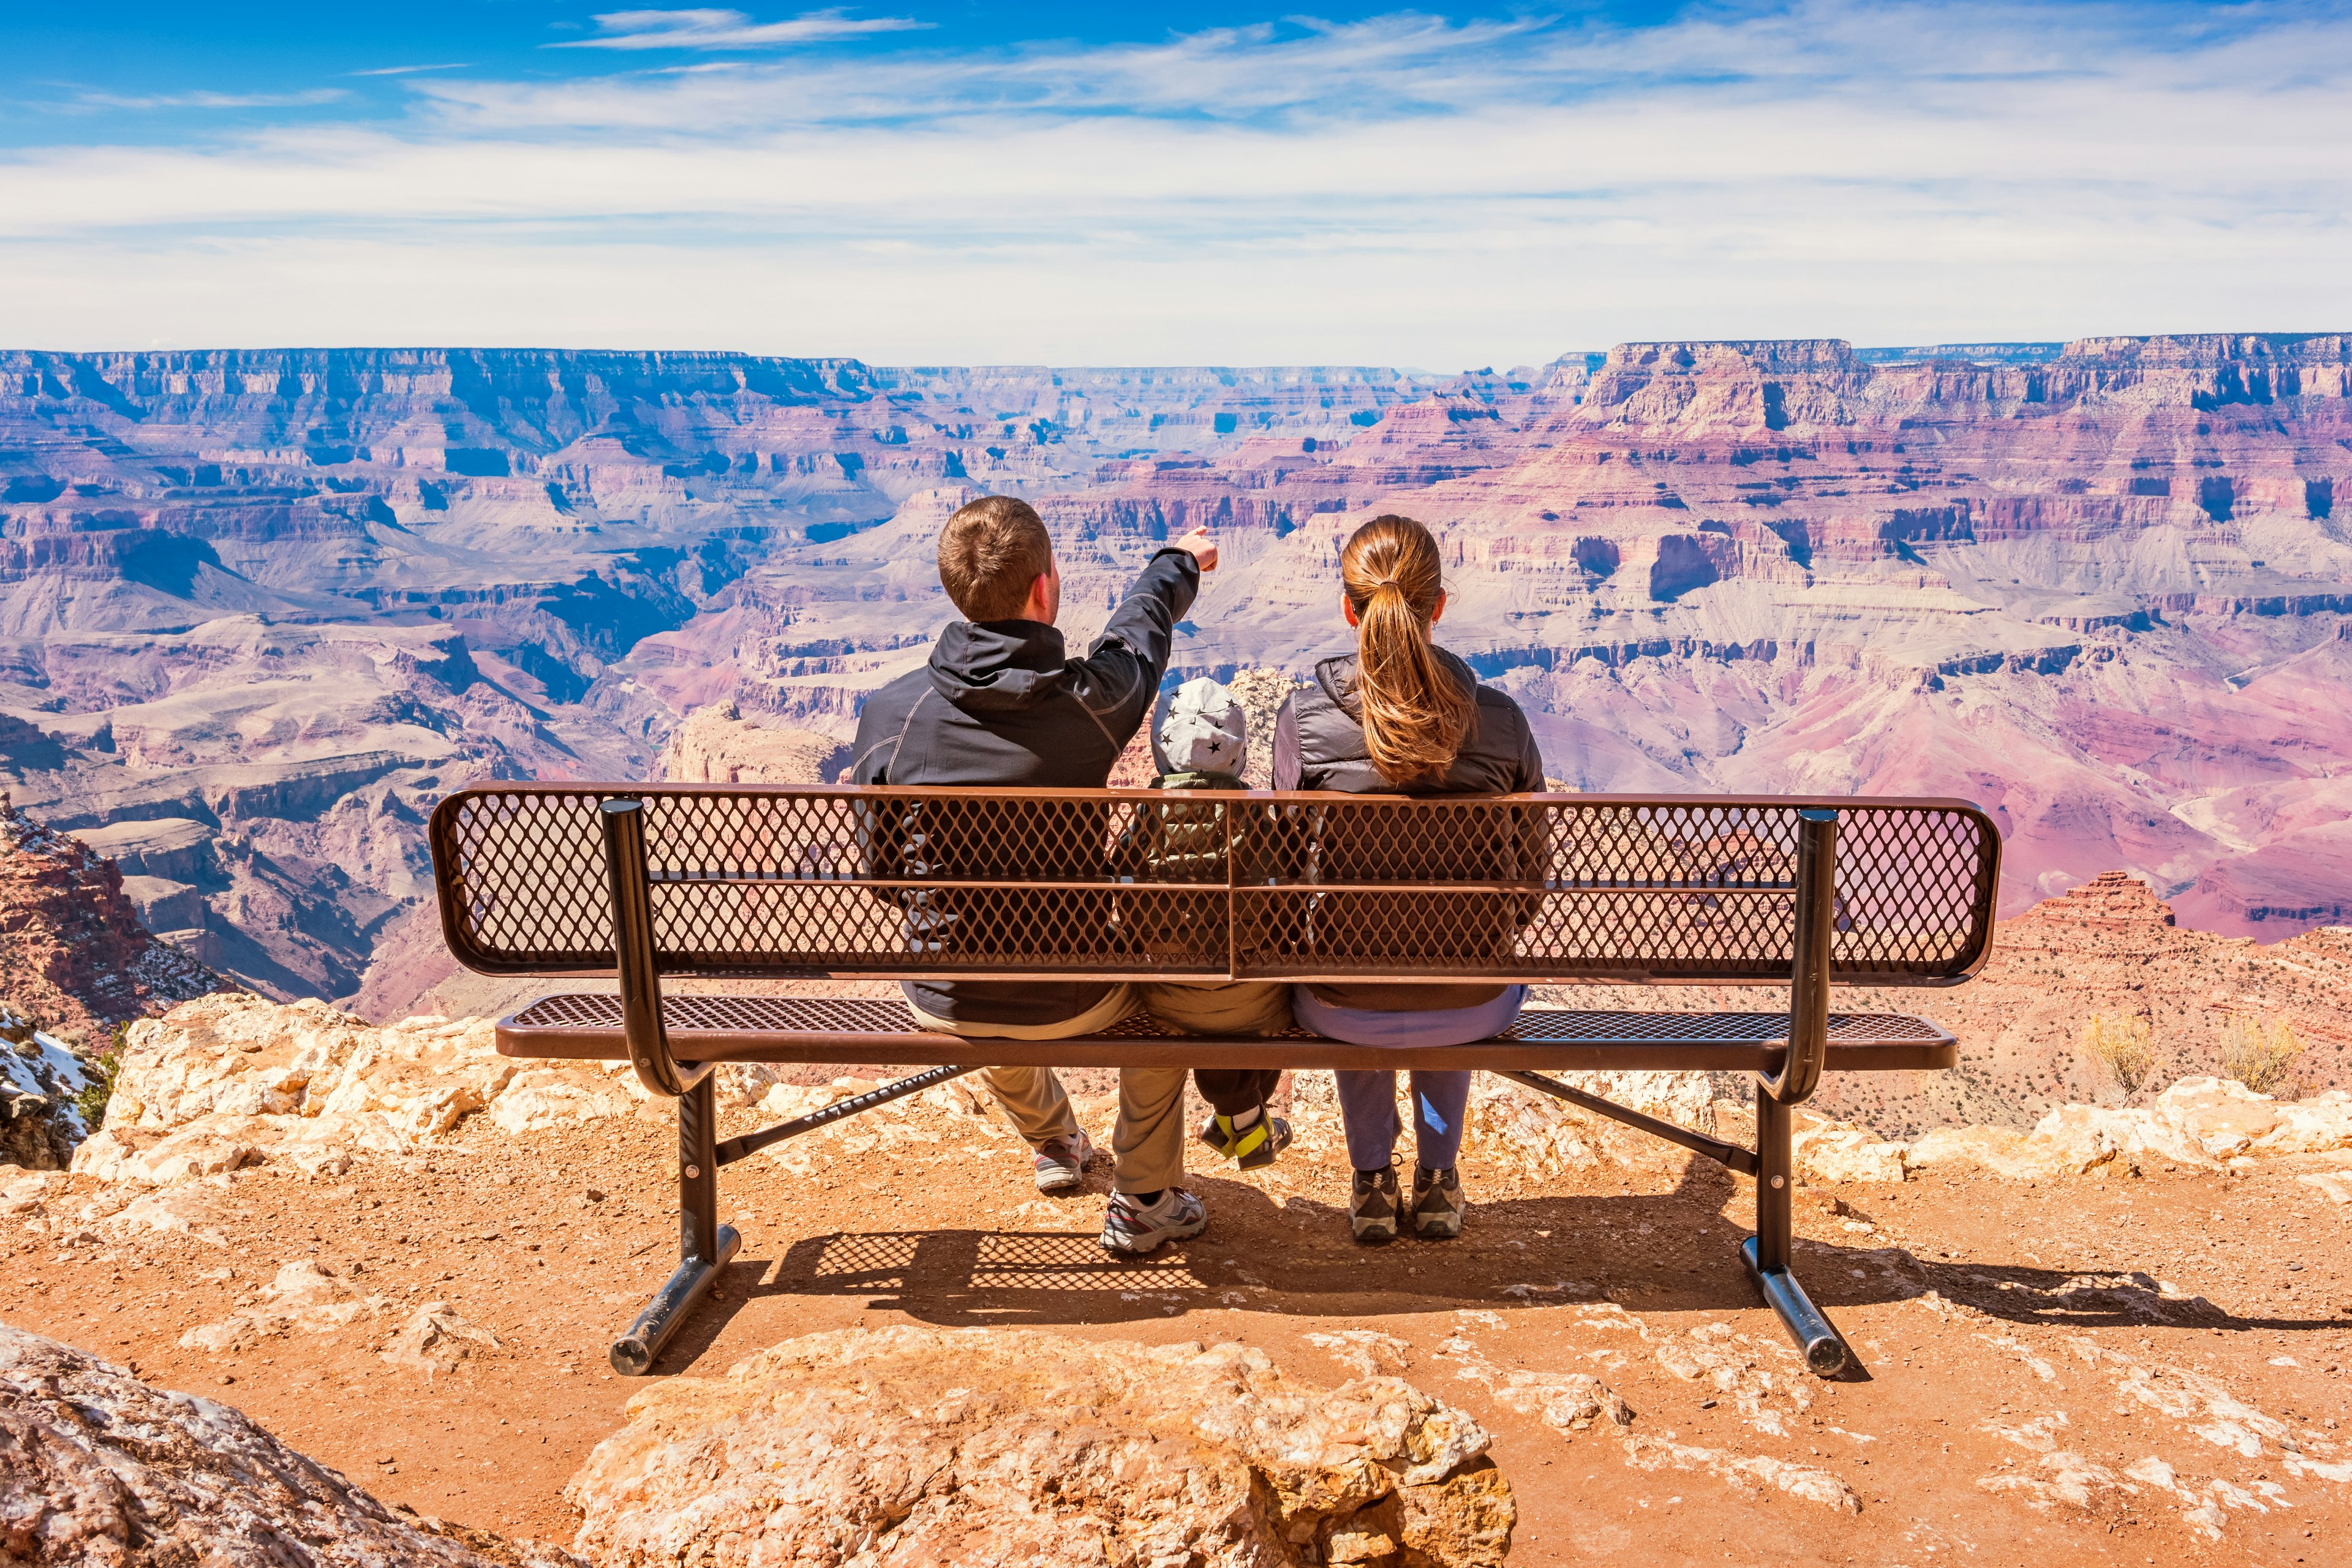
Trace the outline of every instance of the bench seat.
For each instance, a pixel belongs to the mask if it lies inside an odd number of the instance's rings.
[[[897,1000],[667,994],[660,1005],[673,1050],[681,1061],[1095,1067],[1613,1070],[1715,1070],[1779,1072],[1786,1056],[1789,1013],[1594,1011],[1531,1007],[1502,1036],[1469,1046],[1416,1048],[1357,1047],[1294,1029],[1270,1038],[1213,1038],[1169,1033],[1141,1012],[1090,1036],[1051,1041],[971,1038],[919,1029],[906,1006]],[[521,1058],[627,1059],[621,998],[610,994],[568,994],[544,997],[498,1021],[495,1037],[499,1053]],[[1827,1071],[1941,1070],[1957,1065],[1956,1037],[1927,1019],[1895,1014],[1832,1013],[1826,1064]]]

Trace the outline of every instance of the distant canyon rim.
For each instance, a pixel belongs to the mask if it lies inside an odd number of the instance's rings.
[[[0,781],[19,810],[114,858],[144,921],[202,963],[271,995],[347,998],[370,1017],[400,1017],[442,980],[423,819],[446,791],[478,778],[647,778],[689,716],[713,710],[772,736],[786,776],[827,777],[866,693],[921,661],[950,611],[932,570],[935,530],[955,505],[990,490],[1028,496],[1055,531],[1073,641],[1083,641],[1156,543],[1199,522],[1217,529],[1225,560],[1181,631],[1171,676],[1307,670],[1344,639],[1335,614],[1337,544],[1365,517],[1402,510],[1439,531],[1454,591],[1443,638],[1534,715],[1551,776],[1570,790],[1958,795],[1983,805],[2005,832],[2004,915],[2117,869],[2144,880],[2189,927],[2266,943],[2352,920],[2352,334],[2221,334],[1858,350],[1834,340],[1631,343],[1531,366],[1439,377],[1364,367],[1219,369],[900,368],[726,354],[448,349],[0,354]]]

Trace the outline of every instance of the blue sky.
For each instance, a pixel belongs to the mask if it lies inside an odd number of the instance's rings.
[[[0,27],[0,344],[78,348],[289,343],[522,342],[851,354],[882,363],[1383,363],[1441,370],[1528,362],[1635,337],[1834,335],[1877,342],[2175,331],[2352,328],[2352,5],[2037,4],[1387,5],[927,4],[686,7],[520,0],[372,6],[9,4]]]

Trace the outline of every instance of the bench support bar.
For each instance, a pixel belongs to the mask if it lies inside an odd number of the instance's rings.
[[[940,1066],[920,1071],[805,1115],[760,1131],[717,1143],[715,1158],[718,1166],[728,1165],[770,1145],[809,1131],[979,1069],[971,1066]]]
[[[1760,1080],[1756,1098],[1757,1143],[1756,1191],[1757,1233],[1741,1243],[1741,1258],[1764,1299],[1780,1319],[1810,1370],[1823,1378],[1836,1374],[1846,1363],[1848,1352],[1839,1333],[1810,1299],[1792,1271],[1792,1201],[1795,1180],[1792,1146],[1792,1107],[1779,1100]]]
[[[740,1234],[717,1219],[719,1168],[778,1142],[809,1131],[977,1069],[953,1066],[930,1068],[787,1122],[722,1142],[716,1140],[715,1082],[704,1075],[677,1100],[679,1126],[680,1261],[676,1270],[610,1349],[610,1363],[622,1376],[644,1376],[696,1304],[740,1247]]]
[[[734,1228],[717,1222],[716,1087],[707,1074],[678,1099],[681,1259],[675,1272],[609,1351],[611,1365],[623,1376],[644,1375],[692,1309],[739,1249],[741,1238]]]
[[[625,1376],[643,1376],[718,1274],[734,1256],[740,1239],[733,1226],[719,1226],[721,1255],[716,1261],[685,1259],[639,1314],[627,1332],[611,1346],[610,1361],[615,1372]]]
[[[1758,1154],[1740,1146],[1712,1138],[1616,1103],[1535,1072],[1513,1069],[1488,1069],[1496,1075],[1562,1100],[1706,1156],[1733,1170],[1754,1176],[1759,1169]]]
[[[674,1058],[664,1019],[642,801],[619,797],[599,807],[609,876],[610,900],[625,1036],[631,1061],[642,1085],[653,1095],[679,1098],[707,1080],[716,1063],[681,1064]]]
[[[1744,1263],[1768,1305],[1776,1312],[1795,1342],[1808,1369],[1820,1377],[1832,1377],[1843,1369],[1849,1354],[1840,1334],[1814,1304],[1794,1275],[1789,1268],[1765,1268],[1759,1267],[1759,1238],[1751,1237],[1741,1243],[1740,1249]]]

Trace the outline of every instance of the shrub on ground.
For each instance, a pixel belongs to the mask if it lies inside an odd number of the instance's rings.
[[[2137,1095],[2153,1073],[2158,1058],[2148,1020],[2136,1017],[2114,1017],[2093,1015],[2083,1028],[2081,1042],[2084,1053],[2099,1062],[2128,1097]]]
[[[2223,1077],[2234,1079],[2257,1093],[2271,1094],[2292,1090],[2294,1085],[2294,1065],[2305,1051],[2305,1044],[2284,1016],[2265,1022],[2242,1016],[2228,1019],[2220,1049],[2220,1069]]]

